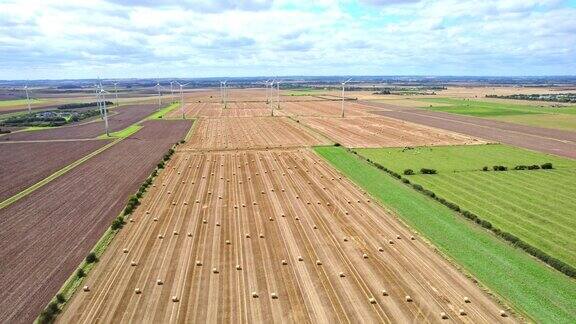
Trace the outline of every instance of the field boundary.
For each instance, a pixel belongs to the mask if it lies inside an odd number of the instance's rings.
[[[169,161],[179,144],[177,141],[162,158],[158,165],[141,185],[137,193],[131,197],[125,207],[115,219],[91,250],[88,255],[95,255],[95,262],[88,262],[86,258],[80,263],[77,269],[64,283],[57,293],[38,316],[33,323],[50,323],[54,322],[56,316],[63,310],[67,303],[75,293],[89,273],[98,262],[100,257],[104,254],[110,244],[122,228],[125,223],[125,218],[133,213],[133,210],[139,205],[141,200],[147,192],[154,179],[159,175],[159,171],[165,168],[163,163]],[[78,273],[82,273],[81,277]]]
[[[571,278],[576,278],[576,268],[554,257],[526,242],[516,236],[497,227],[493,226],[490,222],[467,210],[462,209],[456,204],[439,196],[433,192],[416,183],[411,183],[409,179],[389,169],[378,163],[371,160],[360,153],[352,149],[347,150],[378,169],[383,171],[396,178],[409,187],[435,200],[441,204],[449,208],[455,212],[460,216],[469,220],[488,230],[496,236],[508,243],[523,250],[530,255],[538,259],[558,271]]]
[[[62,168],[45,178],[20,192],[8,198],[0,203],[0,210],[10,205],[23,198],[57,178],[63,175],[93,157],[109,148],[119,142],[122,139],[117,139],[106,145],[73,162]]]

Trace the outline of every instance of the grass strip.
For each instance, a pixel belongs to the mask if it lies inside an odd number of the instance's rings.
[[[411,227],[426,237],[449,259],[462,266],[466,272],[470,274],[483,285],[509,303],[517,310],[538,322],[561,323],[574,323],[576,319],[576,304],[573,299],[576,294],[576,282],[533,258],[519,249],[507,244],[475,224],[455,214],[448,208],[406,186],[400,181],[381,171],[344,149],[336,147],[318,147],[314,150],[336,168],[394,212]]]
[[[0,203],[0,210],[23,198],[38,189],[47,184],[51,181],[61,176],[96,155],[102,152],[112,146],[116,144],[118,140],[112,142],[85,156],[79,159],[57,171],[49,176],[29,187],[22,191],[8,198]]]
[[[134,124],[120,131],[110,133],[109,137],[105,134],[103,134],[97,137],[99,139],[120,138],[125,138],[139,131],[143,126],[136,124]]]
[[[174,102],[147,117],[146,120],[163,119],[166,114],[179,107],[180,107],[180,103],[178,102]]]

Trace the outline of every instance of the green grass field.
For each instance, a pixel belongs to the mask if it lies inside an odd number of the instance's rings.
[[[13,100],[0,100],[0,108],[2,107],[15,106],[26,106],[27,104],[27,99],[17,99]],[[40,104],[46,102],[46,100],[38,99],[30,99],[30,103],[31,105]]]
[[[497,227],[517,236],[526,242],[571,265],[576,267],[576,198],[576,161],[502,145],[481,145],[473,146],[424,147],[407,150],[392,148],[356,150],[362,155],[399,173],[409,168],[417,172],[421,168],[430,168],[438,170],[438,175],[424,175],[418,174],[407,177],[410,181],[421,185],[427,189],[490,222]],[[555,170],[532,170],[497,172],[492,171],[486,172],[479,170],[484,166],[503,165],[511,169],[517,165],[543,164],[547,162],[553,163]]]
[[[143,126],[135,124],[134,124],[122,130],[115,132],[110,133],[110,137],[105,134],[98,136],[98,139],[117,138],[124,138],[129,136],[135,133],[140,130]]]
[[[540,107],[533,105],[523,105],[482,101],[460,99],[442,98],[423,98],[417,100],[432,104],[432,107],[425,107],[425,109],[479,117],[490,117],[539,114],[576,114],[576,107],[559,108],[552,108]]]
[[[459,264],[493,292],[499,295],[516,308],[537,322],[556,323],[574,323],[576,319],[576,304],[573,299],[576,294],[576,282],[531,257],[524,252],[506,243],[474,224],[453,213],[446,207],[406,186],[396,179],[368,164],[342,148],[332,147],[317,147],[315,151],[362,188],[366,190],[384,205],[394,212],[411,227],[423,235],[435,245],[440,251]]]

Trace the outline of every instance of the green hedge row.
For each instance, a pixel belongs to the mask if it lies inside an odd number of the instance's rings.
[[[551,256],[537,248],[525,242],[519,238],[494,226],[488,221],[481,218],[477,215],[467,210],[463,210],[460,206],[443,198],[428,190],[418,184],[412,184],[408,179],[378,163],[374,162],[352,150],[348,149],[350,151],[377,168],[386,172],[392,176],[400,180],[414,189],[428,196],[468,219],[475,222],[482,227],[491,231],[496,235],[501,238],[542,261],[559,271],[572,278],[576,278],[576,268],[562,261]],[[546,163],[547,167],[552,168],[552,163]]]

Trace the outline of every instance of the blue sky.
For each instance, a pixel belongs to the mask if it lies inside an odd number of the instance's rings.
[[[78,1],[34,0],[22,1],[0,0],[0,79],[30,79],[157,77],[257,76],[266,75],[576,75],[576,0],[358,0],[277,1],[269,0],[182,1],[172,0],[88,0]]]

